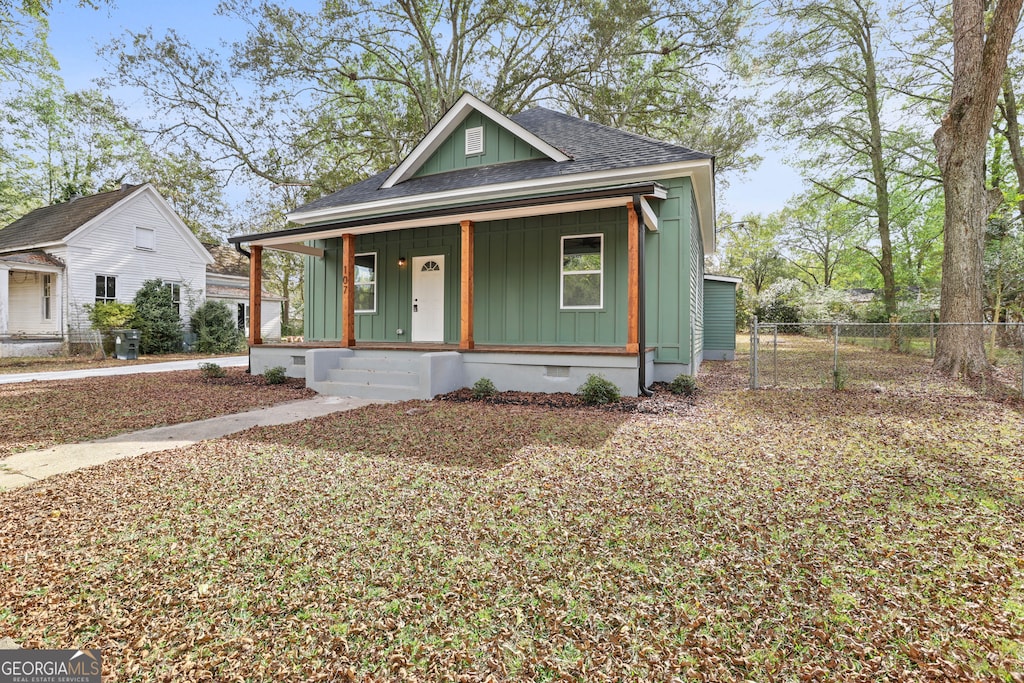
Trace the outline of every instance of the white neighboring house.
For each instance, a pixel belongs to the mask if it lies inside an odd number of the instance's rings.
[[[204,244],[215,262],[206,268],[207,299],[223,301],[235,312],[238,327],[248,338],[249,332],[249,259],[229,245]],[[263,339],[273,342],[281,339],[282,313],[282,303],[285,299],[262,289],[261,323],[261,332]]]
[[[123,185],[120,189],[34,210],[0,231],[0,356],[35,355],[60,352],[65,336],[90,327],[83,305],[101,301],[131,302],[145,280],[160,279],[167,285],[169,295],[177,302],[187,329],[189,311],[205,299],[206,268],[215,260],[151,184]]]

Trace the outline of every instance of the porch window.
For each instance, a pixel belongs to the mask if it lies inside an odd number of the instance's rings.
[[[181,286],[179,283],[169,282],[165,282],[164,285],[168,291],[171,300],[180,316],[181,308],[180,306],[181,302]]]
[[[249,305],[245,303],[237,303],[237,326],[240,331],[247,335],[249,327]]]
[[[561,268],[561,309],[598,309],[603,307],[603,235],[599,234],[563,236],[561,240],[562,253]]]
[[[95,299],[96,303],[106,303],[116,301],[116,276],[104,275],[96,275],[96,294]]]
[[[52,280],[53,276],[50,274],[44,274],[42,280],[42,316],[44,320],[52,320],[52,315],[51,303],[52,299]]]
[[[377,253],[355,254],[355,313],[376,313],[376,290],[377,286],[376,269]]]

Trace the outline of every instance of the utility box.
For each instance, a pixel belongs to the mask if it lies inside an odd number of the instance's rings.
[[[122,360],[137,360],[139,355],[139,347],[141,335],[140,330],[114,330],[115,350],[115,358]]]

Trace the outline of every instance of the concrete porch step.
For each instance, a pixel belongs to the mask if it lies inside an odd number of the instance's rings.
[[[364,384],[335,381],[325,381],[316,383],[315,389],[318,393],[330,396],[364,398],[387,401],[401,401],[419,398],[419,386],[411,386],[380,384]]]
[[[341,368],[329,370],[327,374],[327,381],[349,384],[360,385],[415,387],[419,387],[420,382],[419,373],[405,371],[364,369],[350,368],[347,358]]]
[[[360,355],[352,357],[346,357],[339,360],[341,369],[387,371],[418,372],[421,365],[421,359],[419,355],[402,354],[398,355],[386,355],[382,353],[377,355]]]

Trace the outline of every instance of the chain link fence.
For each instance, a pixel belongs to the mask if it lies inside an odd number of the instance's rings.
[[[940,328],[950,325],[980,327],[985,341],[985,350],[994,372],[981,380],[995,390],[1001,387],[1024,395],[1024,323],[867,323],[824,321],[790,324],[759,322],[755,316],[750,329],[750,389],[772,387],[792,388],[825,387],[837,390],[852,388],[878,388],[916,384],[935,385],[930,361],[934,357]]]

